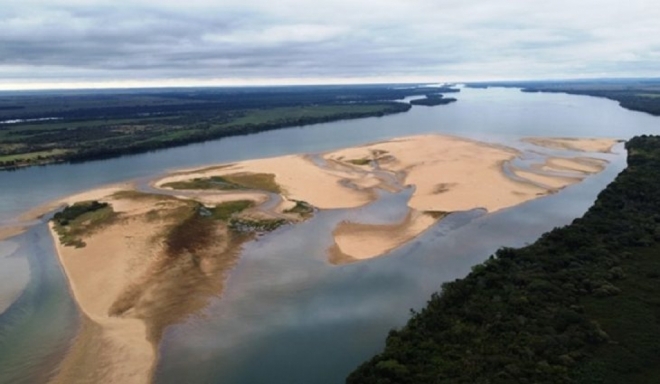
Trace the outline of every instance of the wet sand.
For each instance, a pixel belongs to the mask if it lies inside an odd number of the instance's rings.
[[[611,153],[613,146],[620,140],[603,138],[551,138],[532,137],[520,140],[537,146],[553,149],[568,150],[584,152],[588,152]]]

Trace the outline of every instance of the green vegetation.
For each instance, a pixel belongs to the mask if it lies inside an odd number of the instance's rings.
[[[238,173],[221,176],[214,176],[207,178],[196,178],[192,180],[167,183],[163,184],[163,187],[182,190],[202,190],[209,189],[226,190],[251,189],[271,192],[274,193],[282,193],[280,186],[275,181],[275,174],[253,173]]]
[[[195,178],[191,180],[174,182],[166,183],[162,185],[162,187],[180,190],[204,190],[208,189],[223,190],[229,190],[244,189],[244,188],[228,181],[226,178],[217,176],[206,178]]]
[[[339,86],[221,88],[149,90],[105,90],[66,92],[31,93],[7,95],[0,98],[0,169],[4,169],[66,161],[84,161],[136,153],[237,135],[242,135],[283,128],[348,119],[381,116],[408,111],[411,107],[408,103],[394,102],[408,96],[443,90],[443,88],[413,87],[404,89],[383,85]]]
[[[255,173],[238,173],[226,175],[223,177],[230,183],[244,188],[271,192],[274,193],[281,193],[282,191],[279,185],[275,181],[275,174]]]
[[[184,253],[189,253],[193,255],[202,250],[207,249],[215,243],[221,240],[221,235],[219,231],[221,227],[219,222],[224,222],[233,234],[245,234],[270,232],[287,223],[284,219],[256,219],[237,216],[242,212],[254,206],[254,202],[249,200],[238,200],[221,203],[213,207],[206,207],[199,203],[190,203],[173,213],[175,224],[170,227],[165,236],[166,253],[172,257],[177,257]]]
[[[239,200],[233,201],[226,202],[219,204],[214,207],[208,209],[210,213],[212,218],[216,220],[227,221],[234,215],[254,206],[254,202],[249,200]]]
[[[425,96],[427,98],[411,100],[410,102],[412,105],[433,106],[442,105],[446,105],[457,101],[457,98],[446,98],[441,94],[429,94]]]
[[[468,86],[481,88],[490,86],[513,87],[522,88],[524,92],[556,92],[580,95],[586,95],[606,98],[617,101],[623,107],[631,110],[645,112],[660,117],[660,79],[636,79],[620,80],[614,79],[612,80],[555,81],[539,82],[507,82],[473,83]]]
[[[65,246],[73,246],[80,249],[86,245],[82,237],[91,233],[102,226],[107,224],[113,220],[116,216],[111,206],[107,203],[101,203],[97,201],[90,201],[88,202],[79,202],[66,207],[60,212],[56,213],[53,217],[54,229],[58,233],[61,243]]]
[[[585,215],[568,226],[554,229],[529,246],[519,249],[502,249],[484,263],[476,266],[466,278],[443,284],[441,293],[434,295],[422,311],[414,314],[405,327],[390,332],[383,352],[364,364],[349,376],[346,383],[576,383],[660,383],[660,367],[657,363],[660,343],[660,193],[660,137],[644,136],[632,139],[627,144],[629,166],[599,195],[597,200]]]
[[[295,206],[289,209],[285,210],[284,209],[284,213],[291,213],[298,214],[303,217],[307,217],[311,215],[314,211],[314,207],[305,201],[295,200]]]
[[[270,232],[289,222],[283,219],[263,219],[241,218],[231,218],[229,221],[229,228],[233,231],[239,233],[248,233],[255,232],[259,233]]]
[[[370,164],[372,160],[368,158],[362,158],[360,159],[354,159],[346,160],[348,163],[360,166],[368,165]]]
[[[24,163],[37,162],[49,158],[54,158],[63,156],[68,152],[64,150],[56,149],[52,150],[33,152],[12,155],[0,156],[0,163]]]

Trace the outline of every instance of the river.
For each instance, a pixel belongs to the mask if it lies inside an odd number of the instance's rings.
[[[369,217],[376,221],[400,214],[391,208],[402,196],[384,194],[381,200],[358,210],[324,211],[300,225],[286,227],[247,245],[237,266],[230,275],[223,296],[213,301],[205,312],[167,330],[161,349],[161,359],[157,369],[156,382],[291,383],[338,383],[358,364],[382,348],[388,329],[404,324],[411,308],[419,309],[442,282],[461,277],[501,246],[520,246],[534,241],[542,233],[582,215],[603,188],[625,167],[625,153],[620,145],[615,155],[606,156],[612,164],[603,172],[551,196],[486,216],[479,210],[451,215],[413,242],[379,259],[338,267],[327,264],[324,253],[333,223],[352,217]],[[155,176],[169,170],[285,154],[317,152],[402,136],[424,133],[454,134],[508,145],[525,136],[610,137],[625,139],[640,133],[658,133],[660,118],[626,110],[610,100],[561,94],[523,93],[515,89],[489,89],[463,89],[456,104],[434,107],[417,106],[402,114],[292,128],[218,140],[144,154],[78,164],[64,164],[0,173],[0,224],[11,222],[18,214],[59,197],[106,184]],[[0,297],[18,297],[0,316],[0,382],[39,382],[53,372],[78,328],[78,315],[55,255],[44,220],[22,235],[0,242],[0,270],[3,276]]]

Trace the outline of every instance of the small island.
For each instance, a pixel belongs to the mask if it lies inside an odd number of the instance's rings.
[[[414,105],[431,106],[446,105],[457,101],[457,98],[446,98],[441,94],[426,94],[426,98],[410,100],[410,104]]]

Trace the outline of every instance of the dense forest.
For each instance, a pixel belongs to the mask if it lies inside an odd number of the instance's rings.
[[[555,92],[598,97],[602,97],[617,101],[624,108],[636,111],[645,112],[660,117],[660,79],[630,79],[620,80],[614,79],[612,80],[556,81],[552,82],[548,81],[536,82],[531,81],[523,82],[506,82],[472,83],[467,86],[480,88],[492,86],[512,87],[521,88],[525,92]]]
[[[389,334],[384,351],[362,365],[347,378],[348,384],[427,383],[586,383],[592,384],[660,383],[660,215],[660,137],[635,137],[627,143],[628,167],[602,192],[586,214],[569,225],[546,233],[535,244],[519,249],[501,249],[483,264],[475,266],[467,277],[444,284],[419,313],[414,313],[406,326]]]
[[[357,86],[321,86],[169,89],[65,91],[53,92],[0,92],[0,169],[67,161],[83,161],[141,152],[236,135],[241,135],[282,128],[347,119],[381,116],[408,111],[412,105],[398,101],[408,96],[457,91],[449,87],[432,87],[416,85],[361,85]]]
[[[427,94],[425,98],[419,99],[410,100],[410,104],[415,105],[431,106],[444,105],[452,103],[458,100],[455,98],[446,98],[441,94]]]

